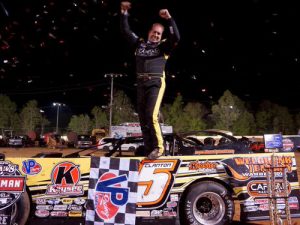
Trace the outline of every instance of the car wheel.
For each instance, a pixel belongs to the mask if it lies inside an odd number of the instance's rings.
[[[11,224],[25,225],[29,217],[30,211],[30,199],[28,193],[25,191],[13,206],[11,217]]]
[[[181,206],[180,211],[181,224],[190,225],[222,225],[230,223],[232,221],[234,213],[234,204],[231,195],[226,188],[222,185],[218,183],[211,181],[206,181],[194,184],[193,184],[187,193],[183,200]]]

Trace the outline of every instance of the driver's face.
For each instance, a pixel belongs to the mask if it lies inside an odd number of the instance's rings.
[[[162,35],[164,28],[160,25],[156,24],[158,25],[153,25],[151,29],[148,34],[148,40],[151,42],[155,43],[160,41],[162,37]]]

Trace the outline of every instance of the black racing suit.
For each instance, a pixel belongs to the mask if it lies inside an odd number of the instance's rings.
[[[121,31],[130,44],[135,47],[137,82],[137,109],[144,141],[145,147],[147,154],[156,148],[159,149],[159,153],[162,154],[164,150],[162,132],[158,119],[159,111],[165,89],[165,65],[171,51],[177,44],[180,38],[178,30],[174,20],[172,18],[168,20],[170,37],[157,43],[146,42],[131,31],[128,22],[128,15],[121,14]]]

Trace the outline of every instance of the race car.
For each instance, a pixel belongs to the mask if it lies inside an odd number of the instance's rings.
[[[86,149],[67,154],[60,152],[39,154],[34,157],[7,157],[3,154],[0,163],[0,219],[7,224],[24,224],[30,219],[34,217],[36,222],[51,218],[76,219],[73,224],[83,224],[87,220],[89,193],[91,186],[91,173],[96,169],[91,165],[94,159],[100,162],[127,160],[138,162],[138,176],[135,205],[136,224],[141,224],[144,219],[154,218],[159,219],[170,218],[179,219],[181,224],[187,225],[202,224],[220,225],[230,223],[233,219],[235,212],[235,200],[240,205],[241,220],[250,221],[268,220],[270,208],[269,180],[270,168],[277,168],[274,174],[276,200],[277,208],[285,217],[290,216],[295,218],[300,216],[300,209],[299,204],[300,196],[295,155],[292,148],[288,151],[284,150],[273,153],[253,153],[244,143],[230,135],[215,131],[207,130],[182,134],[174,133],[164,135],[165,149],[165,155],[156,160],[149,160],[142,156],[145,152],[142,147],[136,150],[135,155],[128,155],[129,151],[123,152],[120,147],[125,143],[142,143],[142,137],[132,137],[112,140],[113,150],[108,152],[90,151],[85,155]],[[125,170],[123,166],[113,166],[100,177],[100,169],[96,170],[99,176],[95,182],[103,183],[110,179],[124,178],[123,174],[115,171]],[[112,195],[106,196],[104,215],[96,211],[99,218],[111,220],[119,208],[112,200]],[[217,146],[207,146],[197,138],[197,134],[203,132],[213,138],[217,135],[229,139]],[[118,188],[122,187],[121,182],[112,186]],[[115,198],[115,203],[120,202],[120,196]],[[290,210],[288,215],[285,209]],[[110,177],[105,179],[108,173]],[[130,170],[125,173],[130,174]]]

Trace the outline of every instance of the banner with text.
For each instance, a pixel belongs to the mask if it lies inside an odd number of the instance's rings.
[[[138,180],[138,172],[139,160],[102,157],[92,157],[91,162],[91,169],[90,173],[87,205],[86,218],[86,225],[96,225],[94,224],[109,225],[115,224],[122,225],[135,225],[136,215],[137,186]]]

